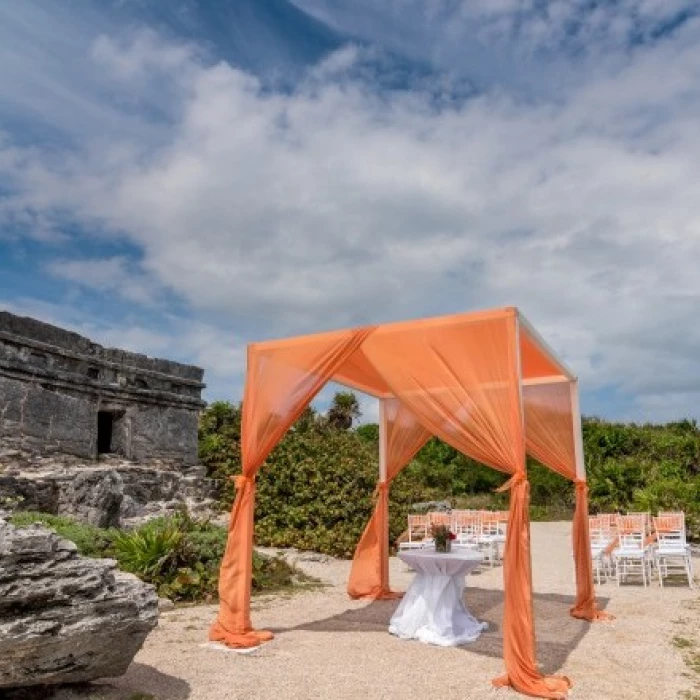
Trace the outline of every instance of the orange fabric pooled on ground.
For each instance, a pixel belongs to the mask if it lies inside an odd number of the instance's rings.
[[[430,438],[430,434],[401,402],[395,399],[384,399],[380,414],[380,439],[385,443],[379,450],[384,457],[386,468],[386,482],[379,481],[377,485],[377,501],[372,515],[355,550],[347,591],[351,598],[377,599],[398,597],[389,588],[389,485],[401,470]]]
[[[503,488],[510,488],[510,514],[507,528],[504,555],[504,578],[505,592],[503,650],[506,674],[494,680],[493,684],[497,687],[511,686],[523,694],[544,698],[565,698],[571,685],[568,678],[561,676],[543,676],[537,668],[532,599],[530,542],[529,533],[529,483],[524,473],[519,471]]]

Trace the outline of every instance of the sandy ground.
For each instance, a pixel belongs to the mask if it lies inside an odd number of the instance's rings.
[[[457,648],[438,648],[394,638],[386,630],[397,601],[353,602],[344,593],[349,561],[304,562],[303,569],[327,582],[327,587],[291,596],[273,596],[254,600],[253,624],[275,631],[277,638],[254,653],[243,655],[206,645],[206,632],[217,611],[212,607],[192,607],[166,612],[125,676],[95,688],[96,695],[111,700],[128,700],[135,693],[151,694],[159,700],[291,700],[295,699],[402,700],[433,698],[495,698],[522,697],[511,690],[492,690],[489,680],[502,672],[502,569],[498,567],[470,576],[466,593],[467,606],[479,619],[488,620],[490,627],[476,643]],[[532,525],[533,570],[538,658],[545,672],[565,673],[574,683],[572,698],[579,700],[674,700],[693,686],[679,650],[671,643],[674,637],[700,631],[700,611],[690,603],[700,595],[684,586],[659,588],[656,582],[646,590],[639,583],[617,587],[614,582],[603,583],[598,589],[599,603],[617,616],[616,622],[591,624],[572,619],[568,614],[574,592],[569,523],[536,523]],[[392,587],[404,591],[413,576],[398,559],[391,559]]]

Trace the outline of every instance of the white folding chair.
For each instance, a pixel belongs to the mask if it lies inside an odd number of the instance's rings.
[[[452,517],[451,528],[456,537],[453,546],[459,547],[474,548],[478,547],[477,540],[479,532],[479,520],[478,515],[475,511],[467,510],[452,510]]]
[[[651,567],[652,556],[650,547],[647,543],[648,533],[646,515],[632,514],[624,516],[619,516],[617,521],[619,545],[612,554],[615,565],[616,578],[618,587],[627,576],[638,572],[642,578],[643,584],[646,588],[651,577]]]
[[[432,541],[429,537],[429,523],[427,515],[408,515],[408,541],[399,543],[399,550],[414,549],[419,549],[425,547]]]
[[[476,541],[480,550],[484,552],[484,557],[489,563],[491,569],[499,559],[499,547],[498,547],[500,535],[498,517],[495,513],[488,511],[483,511],[479,513],[480,519],[480,531]]]
[[[668,576],[671,571],[682,572],[687,576],[689,587],[693,588],[693,580],[692,559],[689,545],[686,538],[684,513],[665,513],[653,518],[653,522],[656,539],[653,552],[659,579],[659,585],[663,588],[663,579]]]
[[[507,530],[507,526],[509,515],[509,511],[494,511],[494,517],[497,523],[498,531],[496,538],[498,545],[505,545]]]
[[[589,535],[592,561],[595,568],[596,581],[599,586],[601,583],[601,572],[605,572],[606,577],[609,572],[609,568],[606,551],[611,542],[612,537],[608,519],[592,516],[589,519]]]

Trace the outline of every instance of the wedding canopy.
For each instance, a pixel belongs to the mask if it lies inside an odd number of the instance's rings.
[[[237,495],[232,509],[227,545],[220,571],[220,610],[209,637],[234,647],[252,647],[272,638],[271,632],[253,629],[250,616],[255,476],[268,455],[324,385],[331,380],[380,398],[380,469],[375,510],[357,548],[348,589],[352,597],[382,598],[392,596],[388,579],[388,490],[392,480],[431,436],[437,436],[462,453],[512,476],[502,489],[510,489],[510,507],[504,555],[504,609],[503,632],[505,675],[493,682],[539,697],[563,698],[571,684],[565,677],[543,676],[537,667],[532,602],[526,453],[576,484],[576,509],[572,531],[578,593],[571,615],[592,621],[602,615],[596,609],[588,535],[588,512],[576,378],[515,308],[509,308],[335,331],[249,345],[242,423],[242,474],[236,477]]]

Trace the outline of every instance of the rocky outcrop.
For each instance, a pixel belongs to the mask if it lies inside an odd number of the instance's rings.
[[[68,515],[100,527],[126,527],[137,525],[145,520],[183,508],[196,515],[208,515],[215,511],[219,483],[206,477],[204,467],[195,467],[177,471],[136,464],[122,460],[112,460],[99,465],[80,463],[62,464],[44,460],[39,464],[7,467],[0,472],[0,511],[4,501],[12,501],[18,508],[58,515]]]
[[[79,557],[74,544],[41,527],[18,529],[0,519],[0,697],[2,689],[89,681],[97,678],[118,676],[124,673],[158,619],[158,600],[153,588],[131,575],[119,572],[114,561]]]

